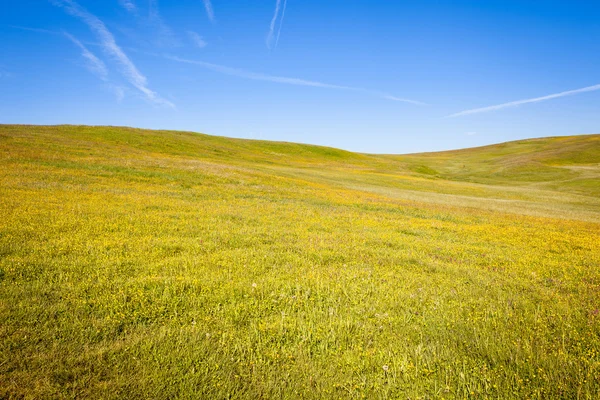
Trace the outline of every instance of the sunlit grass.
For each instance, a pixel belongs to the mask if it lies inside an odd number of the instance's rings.
[[[143,131],[117,128],[0,126],[0,398],[507,398],[598,398],[600,391],[600,202],[596,194],[600,159],[598,136],[546,140],[541,144],[521,144],[530,150],[527,157],[508,146],[463,152],[405,156],[362,155],[313,146],[236,140],[184,133]],[[510,181],[511,159],[518,156],[522,166],[548,162],[537,176],[534,168]],[[566,147],[583,148],[588,150],[576,158]],[[557,169],[551,179],[544,168]]]

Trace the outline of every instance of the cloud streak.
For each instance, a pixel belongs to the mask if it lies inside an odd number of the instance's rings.
[[[13,77],[11,76],[13,75],[9,72],[5,70],[1,67],[0,68],[0,79],[7,78]]]
[[[111,85],[109,87],[113,92],[117,99],[117,102],[119,103],[123,102],[122,101],[125,97],[125,89],[119,86]]]
[[[211,0],[203,0],[204,5],[206,10],[207,15],[210,21],[213,23],[215,22],[215,18],[214,11],[212,5]]]
[[[73,36],[66,32],[63,32],[64,35],[78,47],[79,47],[82,52],[82,56],[86,59],[88,69],[94,74],[104,81],[108,81],[108,70],[105,64],[95,55],[77,39]]]
[[[149,89],[146,77],[141,73],[129,58],[117,44],[112,34],[101,20],[94,15],[90,13],[73,0],[53,0],[54,4],[62,8],[68,13],[84,22],[96,35],[100,41],[104,51],[120,64],[122,73],[129,83],[142,93],[147,100],[157,105],[166,106],[174,108],[174,104],[162,98],[155,92]]]
[[[179,41],[167,24],[165,23],[160,14],[158,2],[157,0],[149,0],[149,15],[148,20],[149,24],[155,28],[158,33],[158,37],[159,37],[157,45],[159,46],[176,47],[180,45]]]
[[[281,18],[278,31],[277,37],[276,39],[274,48],[276,49],[278,46],[279,41],[281,34],[283,24],[287,7],[287,0],[284,0],[284,4]]]
[[[188,35],[189,35],[192,41],[197,47],[202,48],[203,48],[207,46],[207,42],[197,33],[193,31],[188,31]]]
[[[82,52],[82,56],[86,59],[88,69],[101,80],[105,82],[105,86],[111,91],[112,91],[119,103],[125,98],[125,90],[121,87],[113,84],[109,81],[108,74],[108,70],[105,64],[95,55],[80,41],[73,36],[66,32],[63,32],[64,35],[78,47],[79,47]]]
[[[277,76],[252,72],[236,68],[200,61],[191,60],[169,55],[164,55],[165,58],[176,62],[194,65],[223,74],[251,80],[264,81],[282,84],[340,90],[352,91],[370,95],[391,101],[402,102],[417,105],[427,105],[418,101],[393,96],[383,92],[375,91],[366,89],[320,82],[295,78]]]
[[[133,0],[119,0],[120,5],[125,9],[130,12],[132,12],[132,13],[137,11],[137,8]]]
[[[280,13],[281,7],[281,0],[276,0],[276,2],[274,14],[270,23],[269,30],[266,40],[266,44],[269,49],[276,49],[278,44],[284,19],[287,6],[287,0],[284,0],[283,9],[281,13],[281,18],[279,22],[279,26],[276,37],[275,35],[275,31]],[[273,44],[274,39],[275,41],[274,47]]]
[[[526,104],[542,102],[563,97],[575,95],[588,92],[599,91],[600,89],[600,85],[595,85],[584,88],[557,93],[545,96],[515,101],[492,106],[467,110],[463,111],[447,116],[447,118],[452,118],[500,110],[503,109],[517,107]]]
[[[61,35],[62,33],[58,31],[55,31],[46,29],[36,28],[22,26],[10,25],[6,25],[11,28],[20,30],[46,34],[55,35]]]

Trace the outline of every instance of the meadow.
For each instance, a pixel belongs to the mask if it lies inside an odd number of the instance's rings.
[[[318,146],[224,138],[193,133],[109,127],[0,125],[0,399],[174,399],[600,399],[600,135],[535,139],[459,151],[405,155],[367,155]]]

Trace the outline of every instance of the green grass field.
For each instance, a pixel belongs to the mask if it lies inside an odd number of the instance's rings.
[[[222,138],[191,133],[102,127],[66,126],[49,127],[0,125],[0,399],[173,399],[321,399],[463,399],[600,399],[600,135],[537,139],[457,151],[400,156],[358,154],[326,147]]]

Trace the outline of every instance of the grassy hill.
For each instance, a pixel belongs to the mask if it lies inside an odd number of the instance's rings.
[[[567,182],[571,183],[566,191],[576,190],[585,194],[600,195],[600,187],[598,183],[598,169],[600,162],[600,135],[589,135],[585,136],[559,137],[525,140],[505,143],[484,147],[437,153],[421,154],[407,157],[413,166],[420,163],[447,179],[507,185],[537,183],[544,187],[560,190],[566,188],[562,186]]]
[[[600,135],[536,139],[448,152],[402,155],[369,155],[316,146],[225,138],[192,133],[107,127],[63,126],[52,127],[0,125],[0,398],[599,398],[600,384]]]

